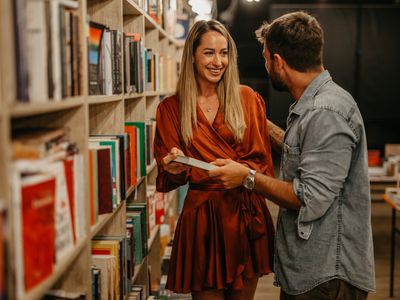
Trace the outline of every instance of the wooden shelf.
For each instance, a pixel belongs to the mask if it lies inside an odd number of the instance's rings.
[[[134,275],[132,279],[132,282],[136,282],[136,280],[137,280],[141,270],[143,266],[147,265],[146,261],[146,257],[145,256],[140,264],[136,264],[134,270]]]
[[[140,177],[137,181],[136,185],[132,187],[127,191],[126,195],[126,199],[128,199],[131,195],[139,186],[140,185],[145,181],[143,180],[147,177]]]
[[[157,164],[155,160],[154,159],[151,165],[147,165],[146,168],[146,174],[150,174],[152,171],[156,169]]]
[[[124,206],[122,202],[112,213],[98,215],[98,222],[95,224],[91,226],[91,229],[90,238],[93,238],[108,222],[112,220],[113,216],[118,213],[119,210]]]
[[[123,95],[121,94],[119,95],[95,95],[88,97],[88,99],[87,103],[90,104],[100,104],[113,102],[118,101],[122,101],[123,99]]]
[[[132,94],[124,94],[124,99],[127,100],[141,100],[139,99],[145,95],[142,93],[134,93]]]
[[[154,242],[157,235],[158,235],[158,231],[160,230],[160,225],[155,225],[153,229],[151,231],[150,236],[148,240],[148,246],[149,252]]]
[[[17,101],[17,93],[28,90],[31,94],[41,88],[40,92],[45,91],[45,87],[33,87],[16,82],[18,66],[20,62],[16,63],[19,53],[12,42],[15,38],[13,14],[14,0],[0,0],[0,22],[7,30],[0,32],[0,42],[2,49],[0,68],[0,107],[0,137],[4,141],[0,154],[0,174],[4,179],[3,186],[0,185],[0,206],[5,207],[6,212],[14,221],[14,208],[8,173],[10,166],[10,131],[37,126],[67,127],[69,131],[69,138],[78,148],[83,160],[82,171],[82,197],[75,198],[85,201],[77,217],[85,238],[79,240],[67,258],[57,263],[51,276],[21,298],[31,300],[41,299],[49,289],[58,289],[84,293],[90,298],[92,277],[90,273],[92,262],[90,255],[91,241],[96,235],[122,236],[126,235],[126,199],[111,213],[99,215],[96,224],[88,226],[90,215],[90,190],[88,138],[93,134],[121,134],[125,132],[124,123],[128,121],[144,122],[149,119],[154,119],[161,96],[175,93],[174,86],[177,78],[175,73],[177,61],[181,52],[182,43],[175,40],[133,0],[77,0],[78,8],[71,9],[71,15],[79,16],[81,25],[92,21],[122,32],[139,33],[143,44],[141,56],[144,60],[144,48],[152,49],[154,54],[167,59],[175,67],[166,69],[169,76],[163,73],[160,79],[162,91],[148,91],[140,93],[109,95],[88,95],[89,89],[88,26],[83,26],[79,35],[81,43],[73,43],[80,46],[80,74],[74,73],[78,69],[66,65],[61,67],[61,88],[65,89],[67,80],[69,89],[78,77],[82,96],[50,101],[23,103]],[[153,256],[159,253],[157,249],[160,226],[156,225],[151,231],[147,244],[152,251],[141,263],[135,266],[134,283],[144,285],[148,291],[148,270],[151,265],[152,274],[161,268],[158,257]],[[32,64],[30,52],[25,58],[25,65],[30,73],[45,77],[43,80],[53,79],[49,87],[54,86],[55,93],[60,90],[60,82],[56,66],[50,65],[41,49],[55,48],[55,39],[49,47],[36,47],[35,58],[41,59],[39,64]],[[15,265],[22,262],[14,262],[20,256],[15,255],[16,239],[12,234],[16,230],[10,222],[6,237],[7,267],[7,275],[8,299],[17,299],[15,281],[19,270]],[[153,183],[157,170],[155,159],[146,169],[148,176],[138,178],[136,185],[127,191],[126,197],[130,201],[146,203],[147,184]],[[62,53],[53,52],[51,63],[58,62],[69,63],[68,58],[62,56],[71,52],[59,51]],[[120,70],[125,66],[125,55],[121,55]],[[47,74],[38,68],[42,66],[53,73]],[[36,21],[51,17],[43,13]],[[124,75],[121,71],[121,83],[123,91]],[[44,21],[46,27],[52,25]],[[38,69],[32,71],[33,66]],[[76,59],[75,54],[71,59]],[[41,8],[36,5],[35,9]]]
[[[73,98],[67,98],[59,101],[55,101],[49,100],[48,102],[40,103],[15,103],[10,106],[10,114],[12,118],[28,117],[40,114],[49,113],[69,109],[80,106],[84,103],[84,97],[77,97]]]
[[[124,0],[123,3],[123,11],[124,15],[132,15],[136,16],[140,15],[144,15],[145,13],[139,6],[139,5],[132,0]]]

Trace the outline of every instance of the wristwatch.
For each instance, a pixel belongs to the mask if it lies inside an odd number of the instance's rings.
[[[250,169],[247,176],[246,177],[243,182],[244,187],[250,190],[253,190],[255,186],[255,177],[256,171],[251,169]]]

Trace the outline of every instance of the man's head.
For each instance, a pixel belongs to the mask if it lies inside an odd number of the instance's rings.
[[[275,89],[282,91],[288,91],[287,83],[279,67],[282,60],[287,66],[295,71],[303,73],[317,71],[322,68],[322,60],[324,39],[322,27],[315,18],[304,12],[293,12],[281,16],[269,24],[265,22],[256,32],[257,39],[264,47],[263,53],[266,61],[265,64],[271,80],[271,82]]]

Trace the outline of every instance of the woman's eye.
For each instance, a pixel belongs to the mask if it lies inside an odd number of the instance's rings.
[[[223,56],[227,56],[228,55],[228,51],[224,51],[220,54]]]

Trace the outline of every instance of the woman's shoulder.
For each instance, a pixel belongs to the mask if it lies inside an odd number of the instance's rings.
[[[246,85],[240,85],[239,88],[241,96],[255,96],[256,92],[250,87]]]
[[[179,106],[178,100],[178,96],[175,94],[167,96],[160,102],[160,103],[158,107],[160,109],[171,109],[176,110]]]
[[[240,94],[243,102],[244,101],[246,104],[246,106],[250,106],[252,103],[255,107],[259,107],[259,106],[263,107],[265,104],[265,103],[262,97],[258,92],[254,91],[251,87],[244,85],[240,85]]]

